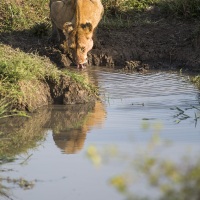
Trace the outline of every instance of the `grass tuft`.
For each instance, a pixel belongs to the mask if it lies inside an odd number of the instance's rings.
[[[35,1],[31,0],[24,1],[26,0],[3,0],[5,1],[0,1],[0,32],[11,31],[15,30],[15,31],[24,29],[28,29],[32,27],[38,22],[49,22],[49,0],[39,0]]]

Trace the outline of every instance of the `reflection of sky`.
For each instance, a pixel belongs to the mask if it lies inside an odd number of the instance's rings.
[[[102,89],[106,96],[107,119],[104,125],[104,131],[98,130],[103,135],[100,139],[115,141],[117,140],[121,141],[132,138],[142,140],[149,137],[149,132],[153,133],[153,130],[146,132],[141,132],[141,125],[144,120],[151,125],[161,122],[164,128],[162,129],[161,134],[164,138],[176,141],[189,141],[194,142],[200,140],[200,122],[195,123],[195,113],[199,115],[199,111],[196,109],[186,109],[195,106],[200,108],[198,94],[199,96],[199,91],[191,84],[186,81],[186,77],[175,74],[161,73],[156,73],[143,75],[133,74],[123,74],[115,73],[111,74],[108,72],[99,72],[99,83],[103,89]],[[181,109],[191,118],[184,120],[179,120],[179,117],[173,117],[181,112],[175,108],[177,107]],[[95,137],[94,130],[93,133],[91,137]],[[98,132],[96,137],[100,137]],[[182,118],[182,115],[178,116]]]
[[[163,127],[160,133],[161,138],[174,142],[170,145],[164,146],[160,146],[154,153],[161,156],[170,157],[175,160],[179,160],[185,154],[195,158],[199,153],[200,149],[199,145],[200,137],[200,119],[195,128],[194,115],[195,109],[185,110],[185,113],[191,117],[176,124],[173,116],[177,114],[178,110],[171,110],[170,108],[178,107],[184,110],[190,105],[198,106],[197,95],[198,91],[182,77],[175,74],[162,73],[141,75],[135,74],[125,74],[102,72],[97,72],[98,81],[102,91],[104,91],[108,100],[104,102],[106,109],[106,118],[104,124],[101,126],[91,128],[87,134],[84,149],[77,154],[67,155],[55,145],[52,135],[52,131],[50,130],[45,142],[36,150],[31,150],[28,154],[33,154],[30,158],[27,164],[21,165],[16,164],[24,161],[20,156],[18,162],[4,165],[15,170],[6,174],[15,177],[23,177],[29,180],[40,180],[32,190],[23,191],[19,189],[14,189],[14,194],[21,200],[33,200],[37,199],[46,200],[60,200],[64,199],[77,200],[93,200],[112,199],[119,200],[124,199],[115,189],[108,185],[108,179],[113,176],[123,171],[125,163],[120,162],[114,163],[110,162],[96,169],[85,156],[85,151],[89,145],[93,144],[102,149],[106,145],[117,145],[121,151],[132,155],[136,155],[146,149],[146,145],[154,132],[154,126],[161,123]],[[151,127],[145,131],[141,128],[143,122],[148,123]]]
[[[33,154],[27,164],[22,165],[14,164],[9,164],[4,167],[14,168],[14,172],[8,173],[6,174],[16,178],[23,177],[29,180],[39,180],[36,185],[32,190],[28,190],[24,191],[16,188],[14,191],[15,196],[22,200],[33,200],[37,199],[46,200],[52,200],[59,199],[57,200],[68,199],[73,200],[94,199],[101,200],[110,197],[113,199],[119,199],[120,195],[111,187],[108,187],[108,177],[115,174],[119,172],[120,166],[118,167],[112,165],[110,166],[103,166],[100,168],[95,168],[85,156],[85,152],[83,151],[78,154],[61,154],[61,151],[54,144],[51,131],[50,130],[47,139],[42,146],[41,146],[35,151],[28,152]],[[19,162],[22,162],[21,158]]]

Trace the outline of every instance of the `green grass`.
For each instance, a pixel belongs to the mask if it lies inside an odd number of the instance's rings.
[[[25,84],[31,87],[28,95],[29,97],[34,96],[34,88],[37,88],[38,84],[42,82],[46,83],[48,82],[59,83],[62,76],[67,76],[73,81],[79,83],[82,87],[86,89],[94,92],[93,86],[88,83],[84,77],[77,74],[73,72],[69,72],[68,70],[62,71],[57,69],[57,67],[53,64],[52,64],[48,58],[41,57],[38,55],[32,54],[28,54],[16,49],[16,50],[8,46],[4,45],[0,45],[0,55],[2,55],[0,58],[0,117],[10,116],[10,112],[7,116],[7,111],[11,108],[12,112],[12,116],[17,111],[12,109],[20,102],[24,100],[23,104],[26,104],[26,95],[22,92],[20,87],[21,83]],[[17,114],[24,115],[18,111]],[[33,94],[32,96],[31,91]]]
[[[150,7],[150,6],[154,5],[161,0],[102,0],[102,2],[106,11],[117,12],[126,12],[131,10],[138,11],[143,11]]]
[[[191,19],[195,19],[200,18],[200,0],[102,0],[103,6],[104,4],[105,11],[101,25],[108,28],[110,27],[119,28],[128,28],[131,24],[144,23],[148,22],[148,15],[149,11],[155,10],[159,11],[160,16],[164,18],[166,17],[179,18],[180,20]],[[146,18],[144,20],[141,16],[141,14],[145,14]]]
[[[52,64],[47,60],[49,59],[45,59],[33,54],[27,54],[18,50],[14,50],[11,48],[4,45],[0,46],[0,54],[2,55],[0,59],[0,69],[1,79],[5,79],[7,81],[5,82],[14,83],[18,82],[21,80],[30,80],[35,79],[44,80],[52,78],[53,79],[58,79],[60,73],[53,64]]]
[[[151,7],[157,5],[155,4],[161,0],[102,0],[103,5],[105,10],[103,18],[101,22],[102,25],[104,26],[117,28],[121,28],[128,27],[132,24],[135,23],[135,20],[138,15],[138,14],[142,13],[151,8]]]
[[[0,58],[0,117],[5,116],[6,111],[11,107],[13,111],[14,104],[15,106],[23,96],[23,94],[20,89],[20,82],[25,82],[29,81],[34,80],[36,84],[40,81],[46,81],[51,79],[58,82],[61,73],[48,59],[42,58],[36,55],[32,54],[27,54],[18,50],[15,50],[8,46],[4,45],[0,45],[0,53],[1,57]]]
[[[39,81],[49,81],[47,80],[59,81],[59,77],[63,74],[70,77],[75,81],[77,81],[87,89],[94,90],[81,76],[70,72],[62,72],[56,69],[48,59],[32,54],[27,54],[11,48],[0,43],[0,97],[2,100],[0,103],[1,108],[0,111],[0,117],[5,115],[6,111],[12,105],[16,104],[23,95],[20,90],[19,83],[22,81],[34,80]],[[102,22],[103,26],[107,27],[122,28],[131,26],[136,18],[139,19],[138,14],[147,12],[155,7],[159,8],[161,12],[171,16],[176,16],[184,18],[196,18],[200,16],[200,0],[102,0],[105,9],[105,13]],[[50,30],[49,7],[49,0],[5,0],[0,2],[0,33],[29,30],[32,33],[37,37],[47,36]]]
[[[49,18],[48,20],[49,14],[49,0],[36,0],[38,1],[30,0],[25,1],[7,0],[2,0],[4,1],[0,1],[0,32],[2,31],[6,31],[21,30],[28,29],[32,27],[37,23],[42,23],[46,22],[49,23]]]

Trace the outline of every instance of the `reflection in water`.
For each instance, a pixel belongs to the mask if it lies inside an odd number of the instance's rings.
[[[86,137],[87,132],[91,130],[94,127],[102,127],[104,121],[106,116],[105,110],[103,105],[100,101],[92,104],[86,104],[63,106],[54,106],[46,108],[39,110],[35,113],[29,118],[11,118],[9,121],[3,120],[0,121],[0,166],[3,164],[15,161],[8,157],[13,157],[26,152],[30,149],[38,146],[38,141],[43,141],[46,135],[48,128],[52,130],[55,143],[64,153],[71,154],[77,152],[83,148]],[[34,184],[22,178],[16,179],[0,177],[0,196],[10,198],[9,187],[2,185],[1,182],[3,181],[10,184],[17,185],[23,189],[28,189],[33,188]]]
[[[0,157],[12,157],[17,155],[21,153],[25,153],[28,149],[33,148],[39,145],[38,141],[42,141],[45,137],[47,132],[43,127],[45,123],[49,120],[50,114],[48,110],[47,109],[40,112],[39,110],[38,112],[33,114],[30,118],[18,117],[14,117],[9,119],[1,119],[0,122]]]
[[[81,150],[83,147],[87,132],[92,128],[96,126],[96,127],[100,126],[101,127],[106,116],[105,111],[105,110],[102,103],[100,102],[96,102],[93,109],[89,112],[87,116],[82,116],[84,112],[83,113],[83,109],[86,107],[83,105],[78,105],[70,106],[71,109],[75,111],[71,112],[66,112],[55,110],[52,112],[53,116],[51,119],[55,122],[59,120],[61,120],[62,126],[58,127],[58,126],[53,127],[51,123],[51,127],[53,131],[53,138],[56,144],[59,148],[63,150],[64,153],[71,154],[75,153]],[[63,115],[58,118],[56,117],[59,115]]]
[[[18,154],[26,152],[29,149],[37,146],[39,141],[43,140],[48,129],[52,129],[53,133],[53,137],[55,142],[58,147],[62,149],[66,153],[75,153],[83,148],[83,147],[87,132],[93,127],[102,126],[104,120],[106,116],[105,109],[101,102],[97,102],[90,104],[84,104],[64,106],[54,106],[46,108],[39,110],[35,113],[29,118],[12,118],[8,121],[3,118],[0,122],[0,133],[1,131],[0,139],[0,156],[14,156]]]
[[[117,200],[132,199],[155,199],[155,188],[163,190],[163,198],[156,198],[165,200],[199,199],[198,195],[200,178],[199,157],[200,126],[199,113],[199,91],[182,76],[163,72],[142,74],[111,72],[107,70],[98,70],[94,69],[88,77],[92,76],[93,82],[99,86],[101,95],[107,97],[105,105],[98,102],[94,104],[62,106],[53,106],[46,109],[42,109],[33,114],[33,117],[20,120],[13,119],[13,123],[8,122],[0,123],[2,133],[0,143],[3,152],[16,155],[33,146],[27,145],[32,142],[36,146],[40,140],[44,143],[35,150],[28,151],[31,156],[26,165],[17,165],[20,161],[16,160],[11,164],[4,165],[5,169],[14,168],[13,172],[6,172],[8,176],[17,177],[21,176],[28,180],[43,180],[37,182],[37,186],[31,190],[24,192],[16,188],[15,195],[21,200],[32,199],[55,200],[59,195],[60,199],[80,200],[85,199],[92,200],[113,199]],[[85,149],[89,149],[88,153],[95,165],[103,162],[104,166],[97,168],[92,168],[85,155]],[[116,192],[112,187],[108,187],[108,180],[121,193]],[[65,156],[72,153],[80,152],[75,155]],[[183,155],[188,155],[189,159],[182,157]],[[181,121],[174,124],[175,119]],[[163,145],[162,140],[168,141]],[[104,152],[99,154],[99,149]],[[188,196],[184,195],[186,190]],[[9,127],[8,132],[5,126]],[[178,186],[180,190],[175,190]],[[84,146],[86,136],[87,140]],[[68,177],[64,179],[59,177]],[[133,178],[133,182],[129,179]]]

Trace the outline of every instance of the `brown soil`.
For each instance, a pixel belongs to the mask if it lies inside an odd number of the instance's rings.
[[[181,68],[194,71],[200,71],[200,23],[198,22],[183,21],[166,19],[158,19],[150,23],[137,25],[124,29],[117,30],[104,28],[100,29],[98,35],[101,45],[101,49],[94,49],[90,55],[90,62],[92,65],[109,66],[114,66],[129,69],[133,69],[138,71],[146,69],[158,68],[165,69],[179,69]]]

